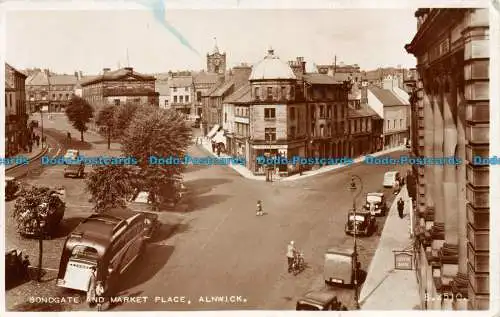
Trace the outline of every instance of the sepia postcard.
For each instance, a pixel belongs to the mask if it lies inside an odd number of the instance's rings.
[[[436,8],[429,3],[378,7],[365,1],[351,7],[329,3],[251,4],[241,1],[199,6],[181,1],[10,3],[2,4],[4,83],[4,153],[1,159],[5,173],[4,237],[5,247],[5,308],[6,312],[249,311],[427,311],[490,311],[499,310],[498,223],[493,211],[499,196],[490,193],[498,184],[494,166],[500,164],[498,137],[499,116],[492,109],[498,105],[499,2],[451,2]]]

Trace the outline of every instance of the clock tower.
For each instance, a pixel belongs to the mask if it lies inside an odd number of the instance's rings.
[[[225,74],[226,68],[226,53],[220,53],[217,45],[216,38],[214,38],[215,43],[214,47],[213,52],[212,54],[207,54],[207,72],[211,73],[224,74]]]

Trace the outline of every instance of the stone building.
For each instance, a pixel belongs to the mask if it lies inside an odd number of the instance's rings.
[[[170,92],[169,100],[170,108],[180,112],[188,116],[192,114],[192,109],[194,93],[193,78],[191,74],[187,75],[179,75],[173,74],[171,79],[169,88]]]
[[[216,42],[212,53],[213,54],[207,54],[207,72],[210,73],[214,73],[224,75],[226,72],[226,66],[227,68],[226,59],[226,53],[220,53]]]
[[[414,121],[419,127],[413,138],[413,155],[429,157],[460,157],[464,162],[456,166],[413,166],[417,181],[417,213],[420,225],[416,229],[417,240],[418,277],[420,284],[423,306],[433,309],[489,309],[489,277],[489,167],[474,160],[475,156],[487,157],[489,153],[489,34],[488,9],[418,9],[415,14],[418,26],[417,32],[410,44],[406,44],[406,50],[417,58],[418,77],[412,99]],[[468,298],[468,302],[463,300],[426,301],[425,298],[432,298],[445,293]]]
[[[66,107],[70,102],[72,97],[77,90],[77,85],[79,78],[78,73],[73,74],[75,75],[57,74],[52,73],[46,69],[44,70],[35,70],[26,80],[26,98],[28,102],[30,112],[40,111],[49,112],[64,112]]]
[[[129,103],[135,103],[143,105],[147,104],[157,106],[159,101],[159,94],[155,90],[155,77],[138,73],[131,67],[127,67],[112,71],[108,68],[104,68],[102,74],[89,79],[81,83],[82,91],[82,97],[94,107],[99,107],[103,105],[117,105]]]
[[[29,136],[29,132],[27,124],[28,118],[26,103],[25,83],[27,76],[10,65],[5,62],[5,151],[6,157],[14,156],[24,149],[28,142]]]

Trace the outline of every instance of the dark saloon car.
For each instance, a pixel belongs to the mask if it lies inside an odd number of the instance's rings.
[[[362,212],[360,211],[355,213],[351,210],[348,214],[347,221],[345,227],[345,234],[352,234],[356,233],[358,235],[369,236],[373,234],[376,230],[377,225],[375,217],[370,214],[370,212]]]
[[[296,307],[297,312],[301,310],[316,311],[341,310],[341,303],[338,301],[337,296],[330,291],[316,290],[318,291],[311,291],[305,294],[297,300]]]

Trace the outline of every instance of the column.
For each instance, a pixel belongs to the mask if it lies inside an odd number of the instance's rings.
[[[434,130],[434,122],[433,109],[431,101],[431,88],[432,84],[428,81],[427,84],[426,90],[423,96],[424,110],[424,157],[433,157]],[[429,165],[425,165],[424,170],[425,195],[425,199],[427,210],[434,208],[433,190],[434,184],[434,172],[433,167]]]
[[[458,271],[463,274],[467,274],[467,239],[466,190],[466,161],[465,163],[466,153],[465,114],[465,102],[463,82],[463,71],[459,71],[456,75],[455,81],[456,85],[455,93],[457,94],[457,114],[457,157],[463,160],[463,163],[459,165],[456,171],[457,186],[458,204],[458,241],[459,263]]]
[[[445,217],[445,239],[447,243],[455,245],[458,243],[458,215],[456,169],[454,165],[447,164],[443,166],[444,171],[443,180],[443,209]],[[457,143],[457,130],[455,121],[456,119],[456,99],[455,84],[447,73],[444,81],[443,90],[444,97],[443,100],[444,138],[444,157],[451,157],[455,156],[455,151]]]
[[[436,79],[433,89],[433,101],[434,128],[433,157],[443,157],[443,140],[444,136],[443,123],[443,84]],[[444,223],[445,219],[443,204],[443,186],[442,188],[444,172],[443,166],[435,165],[433,166],[434,178],[434,185],[433,192],[435,207],[435,223]]]
[[[464,66],[465,96],[467,101],[466,122],[466,137],[468,144],[468,150],[474,155],[484,156],[489,154],[489,54],[489,16],[488,9],[471,9],[466,11],[465,16],[466,25],[462,35],[464,39]],[[468,244],[468,277],[469,281],[468,296],[472,309],[488,309],[490,300],[489,233],[490,208],[489,203],[489,166],[475,165],[473,161],[467,165],[467,183],[466,187],[468,204]]]

